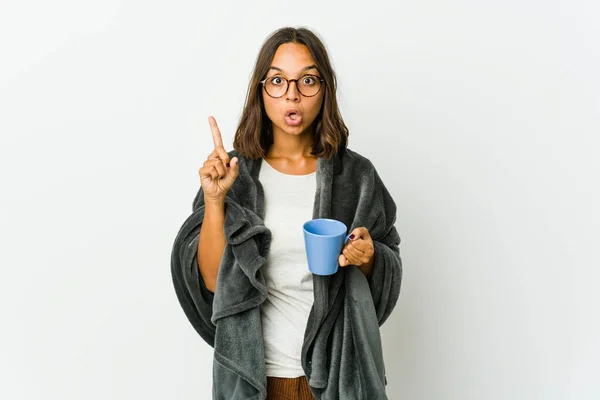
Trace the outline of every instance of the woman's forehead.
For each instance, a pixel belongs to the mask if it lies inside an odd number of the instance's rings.
[[[286,43],[279,46],[269,67],[282,72],[291,73],[302,72],[310,68],[314,68],[316,63],[311,54],[310,51],[306,45],[294,43]]]

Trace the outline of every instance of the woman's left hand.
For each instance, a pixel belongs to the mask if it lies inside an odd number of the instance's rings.
[[[354,229],[348,241],[344,247],[341,254],[338,259],[340,267],[344,267],[350,265],[355,265],[358,267],[371,263],[374,255],[374,247],[372,239],[367,228],[363,227],[359,227]]]

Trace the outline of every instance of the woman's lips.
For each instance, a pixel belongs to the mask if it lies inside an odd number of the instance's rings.
[[[301,124],[302,122],[302,114],[292,113],[290,114],[285,116],[285,123],[291,126],[297,126]]]

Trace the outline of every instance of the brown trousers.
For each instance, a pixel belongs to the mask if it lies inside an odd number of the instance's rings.
[[[267,377],[267,400],[314,400],[314,397],[311,392],[306,377],[302,375],[301,377],[293,378]]]

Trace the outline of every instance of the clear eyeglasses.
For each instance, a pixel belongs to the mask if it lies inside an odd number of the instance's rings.
[[[325,81],[318,76],[314,75],[305,75],[297,79],[289,79],[279,76],[275,76],[267,78],[261,81],[260,82],[269,96],[275,98],[279,98],[285,95],[289,87],[289,82],[296,82],[297,88],[300,93],[301,94],[306,97],[312,97],[318,94],[321,88],[321,82]]]

